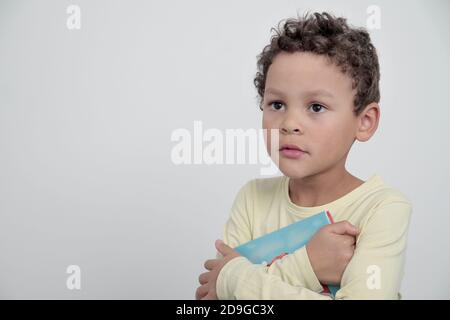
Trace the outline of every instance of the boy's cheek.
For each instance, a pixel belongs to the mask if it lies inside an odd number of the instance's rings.
[[[338,150],[346,148],[346,140],[342,132],[338,129],[329,130],[325,128],[316,134],[311,134],[309,137],[308,145],[310,153],[319,154],[323,156],[329,155],[335,153],[342,153]]]

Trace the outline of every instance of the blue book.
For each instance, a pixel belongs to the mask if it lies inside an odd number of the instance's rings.
[[[296,222],[260,237],[233,248],[239,253],[250,261],[255,264],[262,264],[269,265],[277,259],[287,254],[289,254],[306,245],[315,233],[324,226],[334,222],[331,215],[328,211],[324,211],[312,216]],[[324,286],[325,291],[329,291],[334,297],[340,286],[333,286]]]

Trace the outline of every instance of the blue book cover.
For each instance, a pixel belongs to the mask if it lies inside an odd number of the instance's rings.
[[[312,216],[296,222],[260,237],[233,248],[239,253],[250,261],[255,264],[262,264],[269,265],[275,260],[287,254],[289,254],[306,245],[315,233],[324,226],[334,222],[331,215],[328,211],[324,211]],[[332,296],[334,297],[340,286],[326,286]]]

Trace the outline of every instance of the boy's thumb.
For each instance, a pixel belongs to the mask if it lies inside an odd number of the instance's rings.
[[[217,250],[222,254],[224,255],[230,250],[232,250],[229,246],[225,244],[222,240],[219,239],[215,241],[215,245]]]

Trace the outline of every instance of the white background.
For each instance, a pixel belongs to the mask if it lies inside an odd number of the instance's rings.
[[[115,299],[193,299],[204,261],[215,256],[214,240],[219,238],[236,192],[249,179],[259,177],[259,165],[173,165],[170,156],[174,143],[169,139],[176,128],[186,128],[192,132],[194,120],[202,120],[204,129],[261,128],[261,114],[257,106],[253,78],[256,71],[256,56],[269,41],[271,29],[281,20],[309,10],[329,12],[347,17],[351,25],[366,26],[368,5],[376,4],[381,8],[381,29],[369,31],[379,54],[381,67],[381,123],[375,136],[367,143],[355,143],[347,164],[348,170],[363,180],[378,172],[388,184],[401,190],[413,203],[406,268],[401,292],[406,299],[450,298],[450,243],[448,198],[450,187],[449,117],[450,30],[448,1],[177,1],[0,1],[0,298]],[[68,290],[66,286],[66,267],[73,264],[81,267],[81,290]],[[66,9],[71,3],[81,7],[81,30],[68,30]]]

